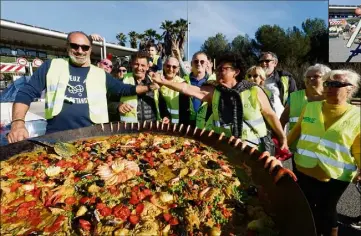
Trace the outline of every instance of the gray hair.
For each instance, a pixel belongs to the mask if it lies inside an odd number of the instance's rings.
[[[335,80],[334,76],[335,77],[337,75],[344,75],[346,78],[346,82],[350,83],[354,86],[353,87],[350,92],[349,97],[350,98],[351,98],[356,94],[360,87],[360,82],[361,78],[359,74],[356,72],[350,69],[341,69],[339,70],[332,70],[324,76],[325,80],[329,78],[333,80]]]
[[[321,73],[322,75],[323,76],[331,71],[331,70],[328,66],[321,64],[314,64],[316,65],[309,66],[306,70],[304,74],[304,77],[306,77],[307,73],[311,71],[317,71]]]
[[[263,57],[263,56],[268,54],[272,56],[275,61],[275,63],[278,63],[278,58],[276,54],[270,51],[265,51],[267,52],[261,52],[259,59]]]
[[[84,36],[89,40],[91,46],[93,42],[93,41],[92,37],[81,31],[73,31],[69,33],[68,33],[66,41],[68,45],[70,42],[70,36],[73,34],[80,34]]]

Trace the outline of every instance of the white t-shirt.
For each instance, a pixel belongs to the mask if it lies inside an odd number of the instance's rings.
[[[280,96],[280,92],[273,78],[274,77],[267,79],[266,80],[264,86],[266,88],[272,93],[270,100],[271,100],[273,108],[275,109],[275,112],[278,118],[282,115],[284,108],[279,96]]]

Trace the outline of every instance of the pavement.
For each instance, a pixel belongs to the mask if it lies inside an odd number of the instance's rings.
[[[355,184],[351,183],[345,191],[341,197],[338,203],[337,207],[337,211],[339,215],[339,236],[361,236],[361,230],[356,230],[350,227],[350,224],[356,220],[354,219],[361,215],[361,194],[357,190]],[[284,167],[292,169],[292,164],[290,159],[282,163]]]
[[[353,43],[351,47],[349,48],[346,47],[348,40],[344,40],[342,36],[338,38],[329,38],[329,62],[346,62],[346,61],[352,53],[351,54],[351,50],[355,50],[357,48],[358,44]],[[352,62],[361,62],[361,53],[356,56],[355,56],[349,61]]]

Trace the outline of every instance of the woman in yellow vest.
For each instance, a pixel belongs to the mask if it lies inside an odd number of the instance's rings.
[[[264,150],[261,143],[261,139],[267,135],[267,130],[265,120],[268,122],[278,137],[282,148],[288,149],[286,136],[283,131],[280,122],[272,109],[266,94],[256,85],[247,81],[237,82],[240,72],[240,66],[238,61],[233,54],[231,55],[226,55],[219,60],[219,65],[216,70],[217,80],[211,84],[207,84],[199,87],[184,83],[177,83],[160,79],[156,75],[155,82],[180,92],[188,96],[194,97],[208,103],[211,107],[213,112],[206,124],[206,129],[212,129],[218,133],[224,132],[227,137],[233,136],[238,137],[245,141],[250,145],[257,146],[259,150]]]
[[[163,85],[160,89],[160,93],[162,94],[164,99],[166,103],[170,118],[168,119],[173,123],[177,123],[175,124],[181,123],[179,115],[179,92],[173,90]],[[165,62],[164,69],[163,67],[164,74],[164,78],[167,80],[179,83],[185,82],[184,79],[183,79],[178,76],[179,70],[179,62],[176,58],[172,57],[169,57]]]
[[[304,72],[304,77],[305,89],[296,91],[291,93],[289,99],[285,108],[281,116],[280,120],[283,127],[289,122],[289,130],[291,130],[297,122],[300,114],[303,108],[307,102],[324,100],[323,87],[323,82],[322,77],[327,73],[331,71],[330,68],[322,64],[315,64],[315,65],[308,67],[305,73]]]
[[[298,140],[297,149],[294,160],[298,171],[299,184],[309,202],[314,215],[317,230],[318,234],[329,235],[338,235],[336,206],[339,199],[349,184],[355,177],[360,167],[360,108],[350,104],[346,101],[358,90],[360,81],[360,75],[350,70],[333,70],[325,75],[323,84],[324,88],[325,100],[312,102],[307,103],[294,127],[288,136],[288,142],[291,144]]]

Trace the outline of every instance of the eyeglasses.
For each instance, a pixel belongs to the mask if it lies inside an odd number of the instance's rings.
[[[252,78],[253,77],[255,79],[259,77],[261,75],[255,74],[254,75],[248,74],[248,78]]]
[[[353,84],[349,83],[345,83],[338,81],[325,81],[323,84],[324,87],[339,88],[345,87],[348,86],[353,86]]]
[[[202,66],[205,62],[205,60],[199,60],[195,59],[197,60],[193,60],[193,63],[197,65],[200,63]]]
[[[315,75],[313,76],[307,76],[304,78],[309,79],[319,79],[323,77],[319,75]]]
[[[126,73],[127,71],[128,70],[120,69],[117,71],[120,72]]]
[[[259,60],[259,63],[264,63],[262,62],[270,63],[271,61],[275,61],[271,59],[267,59],[265,60]]]
[[[178,67],[179,66],[171,65],[166,65],[166,69],[167,67],[168,69],[173,68],[173,70],[177,69]]]
[[[233,69],[233,67],[229,66],[228,67],[224,66],[225,67],[217,67],[216,71],[217,69],[217,72],[221,72],[226,71],[230,69]]]
[[[100,63],[102,63],[102,64],[111,68],[113,68],[113,65],[110,64],[104,61]]]
[[[87,51],[91,48],[90,47],[89,45],[81,45],[74,43],[69,43],[70,47],[75,50],[78,50],[79,48],[79,46],[82,50],[83,51]]]

